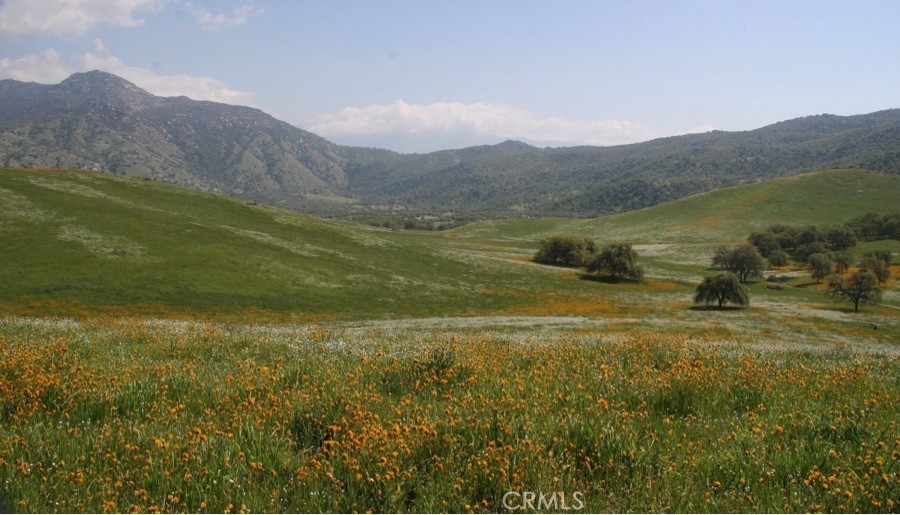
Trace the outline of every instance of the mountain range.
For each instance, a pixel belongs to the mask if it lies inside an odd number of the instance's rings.
[[[0,167],[89,169],[159,180],[204,191],[211,191],[315,214],[347,217],[384,213],[408,217],[451,213],[471,217],[552,216],[593,216],[641,208],[716,188],[825,168],[854,166],[900,174],[900,108],[853,116],[817,115],[785,121],[750,131],[694,134],[610,147],[538,148],[518,141],[422,154],[404,154],[373,148],[341,146],[254,109],[180,97],[158,97],[112,74],[97,71],[75,74],[56,85],[0,80]]]

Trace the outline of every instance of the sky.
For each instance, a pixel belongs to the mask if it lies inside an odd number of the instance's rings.
[[[337,143],[386,148],[402,152],[425,152],[516,139],[541,146],[616,145],[693,132],[749,130],[787,119],[824,113],[850,115],[900,107],[900,1],[707,0],[701,1],[357,0],[0,0],[0,77],[49,84],[60,82],[73,73],[98,69],[114,73],[155,94],[252,106]]]

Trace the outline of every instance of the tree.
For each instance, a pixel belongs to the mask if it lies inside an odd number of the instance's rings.
[[[630,244],[608,244],[589,261],[587,268],[589,272],[595,272],[615,278],[619,278],[624,277],[639,281],[643,280],[643,267],[637,263],[638,255]]]
[[[739,279],[741,283],[746,283],[749,278],[757,277],[761,277],[762,272],[765,268],[765,263],[762,257],[758,251],[753,245],[747,244],[742,244],[734,248],[725,258],[725,270],[734,273]]]
[[[768,259],[770,266],[784,266],[789,264],[789,257],[787,253],[781,250],[777,250],[769,254]]]
[[[860,270],[851,275],[848,279],[838,276],[834,276],[829,283],[830,294],[833,298],[837,298],[847,300],[854,304],[854,311],[859,312],[859,303],[875,303],[879,301],[881,297],[881,291],[878,285],[878,280],[874,274],[866,270]]]
[[[855,247],[857,243],[857,238],[855,233],[851,230],[845,227],[836,226],[838,227],[827,227],[825,230],[825,238],[832,251],[843,251]]]
[[[757,249],[763,257],[767,258],[774,252],[781,250],[778,240],[775,234],[769,231],[760,231],[752,233],[748,238],[748,241],[757,248]]]
[[[705,277],[703,281],[697,286],[694,301],[695,304],[704,304],[709,305],[716,303],[721,308],[724,303],[729,303],[744,306],[749,305],[749,295],[747,289],[739,280],[737,276],[731,273],[717,274],[719,275]]]
[[[834,253],[833,260],[836,272],[840,274],[846,273],[849,268],[854,262],[853,256],[847,252]]]
[[[827,254],[816,253],[810,255],[807,260],[808,267],[813,278],[818,282],[832,273],[833,263]]]
[[[884,261],[871,257],[866,257],[860,262],[859,266],[860,270],[870,272],[876,279],[879,284],[887,281],[890,277],[890,268]]]
[[[895,213],[883,215],[873,212],[858,216],[845,224],[849,229],[853,230],[859,239],[871,240],[894,239],[900,239],[900,213]]]
[[[725,268],[727,261],[728,254],[730,253],[730,249],[724,245],[720,245],[715,251],[713,257],[711,261],[711,266],[715,268]]]
[[[889,267],[892,261],[892,251],[885,249],[872,249],[864,252],[863,257],[865,258],[869,258],[881,261]]]
[[[595,245],[593,241],[588,239],[572,236],[553,236],[541,240],[539,249],[533,259],[535,262],[554,265],[565,266],[579,266],[583,265],[588,257],[595,252]]]

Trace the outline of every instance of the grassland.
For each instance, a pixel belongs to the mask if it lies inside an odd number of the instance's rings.
[[[151,182],[83,172],[0,170],[0,307],[0,504],[20,512],[327,512],[504,511],[503,494],[513,491],[584,493],[584,511],[767,512],[895,512],[900,494],[900,367],[899,288],[889,282],[884,302],[856,313],[832,301],[799,270],[783,291],[752,284],[750,308],[724,311],[691,309],[691,288],[707,270],[708,249],[773,222],[830,224],[867,211],[891,212],[900,193],[898,178],[859,170],[836,170],[714,192],[650,209],[596,220],[531,220],[486,222],[442,233],[388,231],[322,220]],[[599,282],[574,271],[528,263],[541,236],[566,233],[637,244],[649,276],[644,284]],[[862,248],[897,248],[897,242],[867,242]]]
[[[797,348],[751,333],[699,327],[683,330],[586,325],[551,329],[531,328],[405,329],[353,326],[240,326],[217,323],[108,320],[85,323],[7,319],[0,326],[4,340],[0,440],[0,476],[8,502],[21,511],[260,512],[340,512],[503,511],[502,498],[507,490],[584,493],[585,511],[777,511],[894,511],[898,497],[898,367],[895,356],[868,352]]]

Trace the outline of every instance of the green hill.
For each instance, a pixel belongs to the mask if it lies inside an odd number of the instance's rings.
[[[726,189],[630,213],[590,220],[544,219],[483,222],[448,232],[389,231],[342,222],[321,220],[282,210],[151,181],[93,172],[2,170],[0,174],[0,285],[0,313],[47,315],[123,315],[235,317],[247,321],[255,315],[289,320],[383,318],[474,315],[542,315],[629,316],[685,301],[717,244],[740,239],[753,230],[775,222],[802,224],[839,223],[866,211],[891,212],[900,193],[900,177],[859,170],[835,170]],[[578,234],[604,242],[625,241],[636,244],[650,279],[646,284],[608,284],[586,280],[576,271],[535,265],[529,261],[541,237],[552,234]],[[898,250],[896,242],[878,244]]]
[[[508,263],[477,259],[466,252],[448,248],[429,236],[386,231],[345,223],[324,221],[273,208],[150,181],[91,172],[2,170],[0,174],[0,235],[4,246],[0,258],[0,304],[7,313],[61,314],[172,314],[247,315],[257,311],[288,317],[381,317],[502,311],[522,302],[530,291],[554,290],[550,274],[527,275],[512,269]],[[492,286],[503,283],[502,291]]]
[[[727,188],[701,194],[636,211],[593,219],[566,219],[560,218],[499,220],[476,223],[456,229],[452,233],[460,238],[491,242],[498,248],[533,250],[540,239],[551,235],[570,234],[591,238],[599,242],[629,242],[635,245],[648,264],[650,272],[671,279],[694,281],[700,277],[709,261],[715,247],[724,243],[741,241],[752,232],[776,223],[795,225],[818,225],[841,224],[853,217],[868,212],[892,213],[898,211],[897,200],[900,196],[900,176],[857,169],[839,169],[804,174],[758,183]],[[900,243],[893,241],[879,243],[878,247],[900,251]],[[862,249],[872,244],[862,244]]]
[[[630,241],[636,243],[685,243],[718,242],[741,239],[751,232],[776,223],[795,225],[817,225],[840,224],[857,215],[870,211],[888,213],[897,211],[900,197],[900,176],[857,169],[839,169],[804,174],[758,183],[720,189],[636,211],[588,220],[560,219],[501,220],[477,223],[454,230],[456,235],[495,239],[514,239],[535,241],[547,235],[568,232],[602,240]]]

